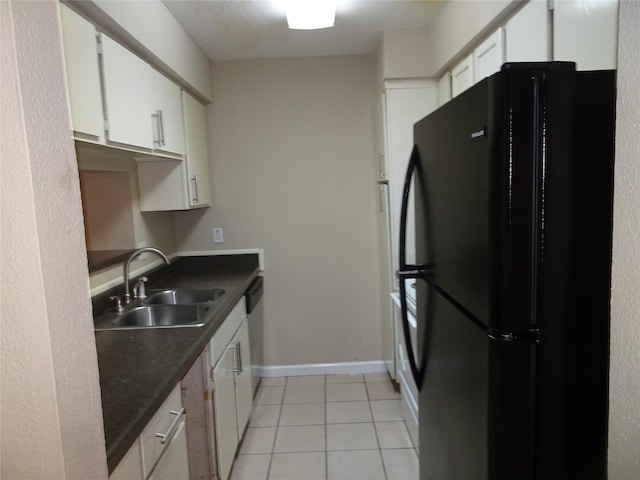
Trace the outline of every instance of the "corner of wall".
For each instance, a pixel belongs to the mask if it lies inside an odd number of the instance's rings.
[[[429,30],[425,28],[383,32],[377,55],[378,64],[377,66],[379,83],[385,79],[398,78],[424,78],[430,76],[430,67],[431,61],[429,49],[425,48],[429,39]]]

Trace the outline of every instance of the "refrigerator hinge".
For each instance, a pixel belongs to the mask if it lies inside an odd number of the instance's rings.
[[[505,332],[497,331],[499,330],[489,329],[488,336],[493,339],[505,343],[529,343],[538,344],[540,339],[539,340],[540,333],[539,328],[532,328],[527,332],[521,333]]]

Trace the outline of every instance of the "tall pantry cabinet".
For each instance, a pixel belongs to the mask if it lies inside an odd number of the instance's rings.
[[[401,80],[385,81],[379,94],[377,108],[377,154],[379,202],[378,215],[380,254],[380,261],[383,271],[381,298],[382,304],[383,359],[392,378],[396,378],[396,357],[397,337],[390,294],[398,289],[395,273],[398,269],[398,261],[400,213],[402,190],[407,167],[413,144],[413,124],[437,108],[438,104],[438,82],[431,80],[403,79]],[[407,236],[407,251],[411,262],[411,255],[415,255],[415,247],[413,243],[413,223],[408,221]],[[413,217],[411,204],[408,219]]]

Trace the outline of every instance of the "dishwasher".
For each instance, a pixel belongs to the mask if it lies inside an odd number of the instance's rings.
[[[251,371],[253,394],[255,396],[262,377],[262,371],[264,359],[263,330],[263,289],[264,282],[262,276],[257,276],[245,292],[246,310],[248,317],[249,338],[251,362]]]

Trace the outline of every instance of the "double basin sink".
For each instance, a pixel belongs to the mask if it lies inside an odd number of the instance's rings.
[[[149,290],[147,298],[137,300],[133,303],[126,306],[123,312],[110,312],[97,318],[94,324],[94,329],[98,331],[105,330],[160,328],[193,327],[203,326],[209,317],[208,313],[215,303],[223,297],[225,290],[220,288],[206,289],[188,289],[178,288],[174,289]]]

